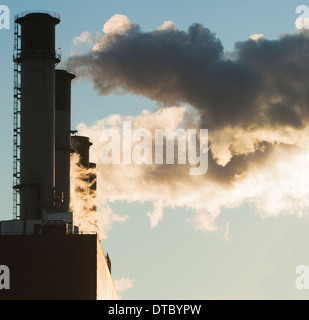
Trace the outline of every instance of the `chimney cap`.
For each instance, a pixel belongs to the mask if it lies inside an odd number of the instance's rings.
[[[56,74],[60,74],[69,76],[72,80],[76,78],[76,75],[72,72],[68,70],[64,69],[56,69],[55,72],[56,70]]]
[[[40,18],[48,16],[54,20],[55,20],[55,24],[61,23],[60,22],[60,16],[58,13],[49,11],[44,11],[41,10],[37,11],[25,11],[18,14],[14,16],[15,22],[20,23],[26,18],[40,17]]]

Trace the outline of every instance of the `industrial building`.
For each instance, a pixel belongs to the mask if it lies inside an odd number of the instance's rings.
[[[80,165],[85,169],[94,168],[95,164],[89,162],[89,155],[91,144],[88,137],[73,136],[71,128],[71,83],[75,75],[66,70],[56,68],[62,58],[55,48],[56,27],[60,22],[60,15],[49,12],[26,12],[15,16],[14,35],[14,114],[13,220],[0,222],[0,264],[8,267],[10,271],[10,288],[0,290],[0,299],[21,300],[100,300],[119,299],[111,275],[111,263],[108,256],[104,254],[97,234],[81,234],[79,227],[74,224],[74,214],[70,207],[70,160],[72,153],[78,153],[80,157]],[[91,186],[89,192],[96,193],[96,178],[93,174],[88,176]],[[96,207],[88,209],[96,211]]]

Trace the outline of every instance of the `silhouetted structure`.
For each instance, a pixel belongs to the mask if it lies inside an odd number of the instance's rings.
[[[70,158],[72,150],[71,143],[71,82],[76,76],[64,70],[56,70],[55,107],[56,112],[55,131],[55,177],[56,205],[60,212],[68,212],[70,209]]]
[[[56,70],[55,66],[60,62],[60,55],[55,52],[55,26],[61,22],[58,14],[47,12],[30,12],[20,14],[15,19],[14,36],[14,177],[13,220],[0,222],[0,263],[10,268],[10,290],[0,290],[0,299],[24,300],[29,299],[42,299],[46,300],[57,299],[118,299],[110,271],[110,260],[105,257],[97,234],[87,235],[79,235],[79,228],[74,223],[74,213],[70,211],[70,156],[73,151],[81,154],[81,162],[87,170],[94,168],[94,164],[89,163],[89,137],[74,137],[74,150],[71,143],[71,82],[76,76],[65,70]],[[95,189],[96,176],[92,173],[89,177],[91,196]],[[75,148],[77,139],[83,148]]]
[[[0,236],[1,264],[3,260],[10,269],[10,290],[0,290],[0,300],[85,300],[118,299],[108,266],[102,250],[101,245],[96,235],[76,235],[72,236],[64,234],[60,235]]]

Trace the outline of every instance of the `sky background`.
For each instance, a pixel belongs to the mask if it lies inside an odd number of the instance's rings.
[[[305,216],[298,218],[297,214],[263,219],[247,203],[235,209],[224,209],[217,219],[217,231],[198,231],[188,220],[191,215],[190,209],[164,208],[164,219],[155,228],[151,228],[147,212],[153,211],[151,203],[129,203],[117,201],[110,204],[113,211],[120,215],[128,215],[129,219],[122,223],[114,224],[107,237],[102,242],[104,253],[108,252],[112,261],[112,275],[119,285],[121,278],[124,289],[119,292],[122,299],[309,299],[309,291],[297,289],[295,285],[296,275],[295,270],[298,265],[309,265],[309,219]],[[264,34],[265,38],[276,39],[281,33],[295,33],[296,7],[301,4],[309,6],[309,2],[290,1],[244,1],[170,0],[166,1],[130,0],[99,1],[95,0],[13,1],[3,3],[11,9],[11,30],[0,30],[1,51],[0,68],[0,99],[1,103],[0,132],[1,160],[0,167],[1,179],[0,190],[2,206],[0,220],[12,219],[12,209],[13,89],[13,18],[15,14],[30,10],[42,10],[55,11],[61,15],[61,24],[57,26],[56,46],[61,48],[62,59],[67,60],[74,48],[73,39],[85,31],[101,32],[104,24],[115,14],[125,14],[132,23],[137,23],[145,32],[154,30],[167,21],[173,21],[179,30],[187,30],[192,23],[201,23],[215,33],[227,51],[233,50],[235,41],[245,41],[252,33]],[[94,90],[92,84],[79,79],[72,87],[72,129],[76,128],[81,122],[90,127],[97,121],[113,114],[120,114],[124,116],[136,116],[146,109],[154,112],[157,108],[155,102],[143,97],[137,97],[131,94],[100,96]]]

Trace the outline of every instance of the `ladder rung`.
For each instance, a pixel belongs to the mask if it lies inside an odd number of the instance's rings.
[[[14,116],[13,123],[14,127],[13,132],[14,132],[13,139],[14,144],[13,155],[13,178],[15,187],[20,183],[20,135],[21,131],[20,124],[20,116],[21,112],[20,108],[21,92],[21,84],[20,80],[21,74],[21,67],[20,63],[16,59],[20,57],[21,53],[21,30],[17,22],[14,25],[14,53],[13,58],[15,63],[14,64]],[[19,190],[14,189],[13,194],[13,215],[14,219],[20,219],[20,209],[19,196],[20,198]]]

